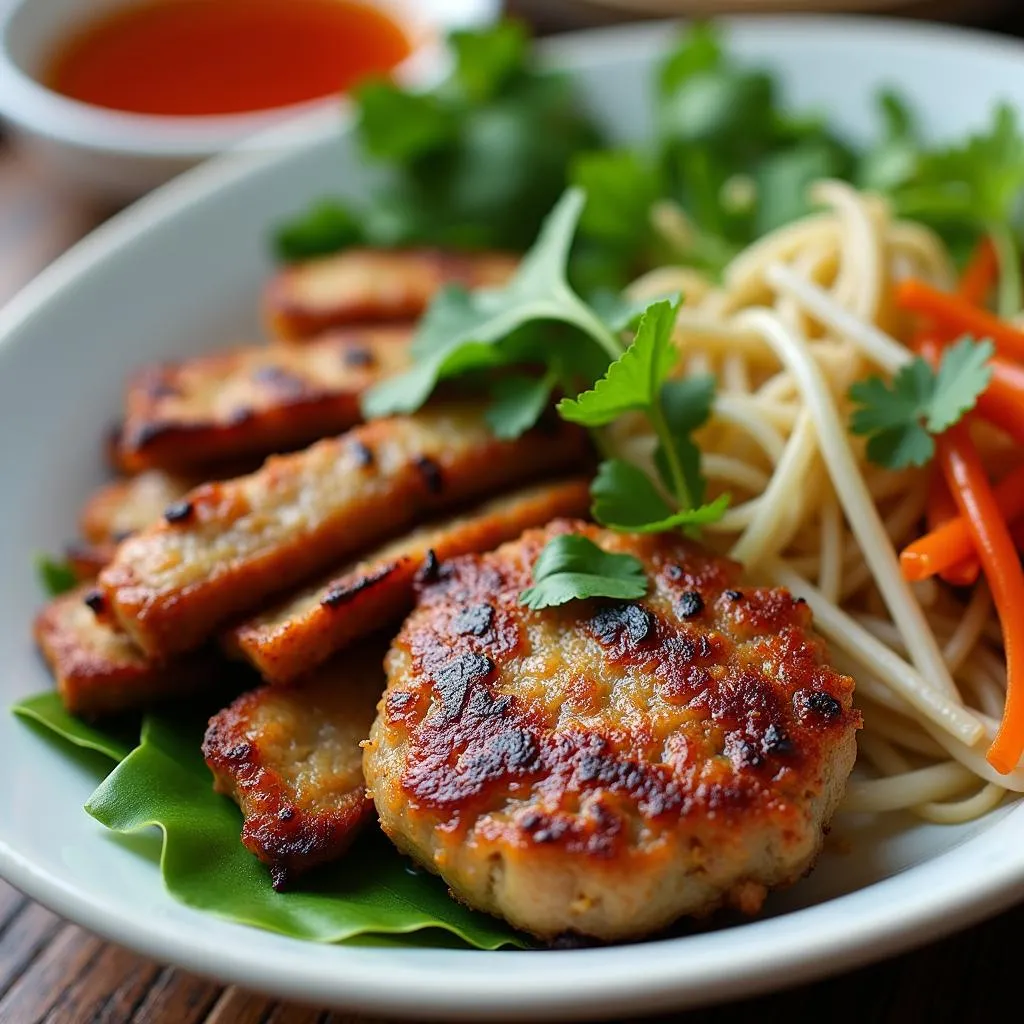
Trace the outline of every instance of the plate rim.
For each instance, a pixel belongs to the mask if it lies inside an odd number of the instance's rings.
[[[136,921],[103,903],[102,899],[36,867],[0,836],[0,875],[33,899],[87,929],[162,962],[257,991],[364,1012],[414,1017],[445,1015],[450,1019],[519,1018],[552,1019],[683,1008],[732,1000],[834,974],[934,940],[991,915],[1024,897],[1024,807],[1023,803],[980,834],[916,866],[851,893],[785,915],[701,935],[592,950],[535,952],[405,949],[397,952],[322,945],[280,936],[280,955],[253,964],[243,942],[250,929],[214,918],[208,938],[186,922]],[[297,153],[269,148],[219,157],[187,172],[111,218],[50,265],[0,311],[0,352],[24,325],[97,262],[170,219],[196,196],[214,194]],[[881,34],[909,43],[931,42],[953,49],[1024,58],[1024,43],[983,31],[917,23],[907,19],[828,15],[760,15],[720,19],[726,25],[755,23],[767,32],[797,30],[812,38],[841,32],[859,34],[863,43]],[[677,28],[679,20],[582,30],[541,42],[545,58],[564,68],[601,62],[610,47],[653,45]],[[439,955],[474,969],[459,990],[451,990],[435,965]],[[679,979],[678,962],[699,938],[701,976]],[[839,912],[845,934],[823,942],[818,930],[823,918]],[[902,889],[898,918],[879,912],[887,889]],[[975,882],[951,893],[935,885],[954,872]],[[387,976],[367,981],[358,968],[388,960]],[[587,981],[582,991],[571,984],[569,975]],[[324,143],[321,138],[297,148],[310,150]],[[221,942],[227,932],[241,938],[241,942]],[[762,957],[741,954],[756,951],[758,942],[766,952]],[[194,910],[197,920],[210,922],[210,915]]]

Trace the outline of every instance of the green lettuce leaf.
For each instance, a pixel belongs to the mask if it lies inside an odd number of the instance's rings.
[[[377,830],[369,830],[340,862],[311,873],[298,887],[283,893],[274,892],[266,868],[240,844],[241,814],[232,801],[215,793],[200,750],[207,716],[198,712],[149,714],[143,721],[141,740],[133,751],[120,734],[79,722],[62,711],[56,694],[43,694],[18,703],[14,713],[46,727],[54,736],[100,752],[119,763],[88,800],[85,810],[106,827],[127,836],[156,826],[164,833],[158,861],[167,891],[180,902],[229,920],[309,941],[393,944],[392,936],[402,936],[402,944],[434,946],[464,943],[482,949],[525,945],[524,940],[501,921],[470,910],[449,897],[441,879],[415,869]]]

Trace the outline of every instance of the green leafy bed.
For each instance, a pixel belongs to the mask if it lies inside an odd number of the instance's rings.
[[[88,725],[67,714],[55,693],[43,693],[17,703],[14,713],[42,728],[43,734],[58,746],[84,748],[103,756],[90,761],[100,767],[105,757],[114,765],[84,806],[86,811],[112,832],[127,835],[158,829],[151,844],[132,844],[132,849],[158,860],[168,893],[183,904],[240,923],[311,941],[429,946],[464,945],[491,950],[504,946],[524,946],[522,938],[497,919],[471,911],[450,898],[441,880],[414,869],[379,832],[367,833],[339,864],[319,870],[293,891],[275,892],[265,867],[240,844],[241,814],[229,799],[214,793],[200,750],[207,715],[194,708],[186,714],[150,713],[141,720],[141,727]]]

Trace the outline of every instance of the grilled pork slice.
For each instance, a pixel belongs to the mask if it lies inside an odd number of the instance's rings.
[[[203,485],[166,512],[164,520],[124,541],[99,580],[113,614],[142,649],[156,657],[196,648],[227,622],[257,610],[265,598],[302,582],[327,567],[400,533],[428,515],[581,462],[586,453],[586,435],[559,421],[509,442],[496,439],[490,432],[478,405],[442,404],[409,416],[375,421],[293,455],[270,458],[258,472],[223,483]]]
[[[34,626],[35,638],[55,678],[60,696],[69,712],[82,716],[100,716],[143,706],[165,697],[187,693],[209,684],[224,667],[214,652],[204,652],[165,662],[159,662],[145,656],[125,634],[97,620],[93,608],[102,600],[97,590],[83,585],[52,600],[37,617]]]
[[[160,518],[167,507],[180,499],[202,481],[194,476],[172,475],[156,469],[102,486],[85,503],[79,517],[79,529],[84,539],[91,543],[118,542]]]
[[[413,321],[423,313],[435,293],[446,284],[458,284],[471,288],[502,285],[516,269],[517,258],[503,253],[462,254],[429,250],[382,251],[352,248],[340,254],[296,264],[281,271],[268,285],[264,299],[265,318],[272,334],[284,340],[303,340],[333,326],[384,321]]]
[[[366,739],[384,683],[382,663],[383,647],[375,642],[335,658],[300,688],[261,688],[243,695],[211,720],[202,749],[214,777],[216,791],[230,795],[243,810],[242,844],[269,867],[275,888],[281,889],[294,875],[340,856],[373,812],[363,781],[360,743]]]
[[[410,330],[401,326],[340,330],[302,346],[259,346],[240,348],[183,362],[150,366],[136,374],[127,388],[125,418],[119,440],[118,462],[132,471],[152,467],[179,471],[220,462],[293,449],[330,434],[341,433],[361,420],[360,400],[363,393],[380,380],[407,367]]]
[[[484,504],[455,517],[426,525],[348,566],[229,631],[222,640],[229,655],[244,657],[270,684],[288,684],[316,667],[338,650],[400,618],[412,605],[414,579],[438,571],[439,563],[453,556],[490,549],[519,535],[524,529],[539,526],[556,517],[584,515],[589,503],[588,481],[580,479],[532,487]]]
[[[546,939],[570,932],[612,942],[656,932],[684,914],[704,915],[723,905],[756,913],[769,888],[797,881],[812,866],[854,763],[859,715],[852,707],[854,681],[831,668],[807,606],[783,590],[739,585],[740,567],[674,535],[622,535],[581,522],[556,521],[490,553],[452,559],[441,578],[424,584],[385,661],[389,684],[364,752],[364,772],[384,830],[404,852],[443,877],[458,898]],[[588,600],[533,612],[520,603],[537,558],[550,538],[569,532],[582,534],[607,551],[632,555],[645,569],[649,592],[636,602]]]

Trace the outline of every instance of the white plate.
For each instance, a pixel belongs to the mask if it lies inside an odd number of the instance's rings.
[[[155,867],[115,842],[80,809],[94,779],[5,713],[0,715],[0,874],[62,915],[154,958],[282,996],[372,1013],[457,1018],[628,1015],[733,998],[852,967],[965,926],[1024,897],[1024,805],[1013,804],[965,828],[889,822],[874,835],[858,834],[849,853],[827,853],[810,879],[770,900],[765,916],[751,923],[678,939],[598,950],[518,953],[318,946],[228,924],[178,905],[164,893]],[[117,410],[122,379],[131,367],[156,357],[200,352],[254,330],[256,294],[268,271],[267,228],[328,190],[358,192],[369,180],[345,138],[286,152],[232,157],[191,173],[98,231],[48,271],[0,315],[0,415],[2,422],[0,533],[0,704],[50,685],[29,640],[30,620],[40,598],[31,565],[32,551],[56,548],[74,532],[75,509],[102,474],[98,438]],[[896,86],[916,102],[929,133],[955,136],[987,119],[993,102],[1004,97],[1024,110],[1024,47],[970,33],[875,21],[774,18],[735,25],[730,44],[739,54],[777,69],[797,106],[819,106],[843,131],[860,136],[872,128],[871,92],[882,83]],[[648,26],[562,38],[547,49],[551,59],[573,73],[593,109],[623,136],[639,137],[649,123],[644,98],[651,62],[667,40],[666,27]]]

